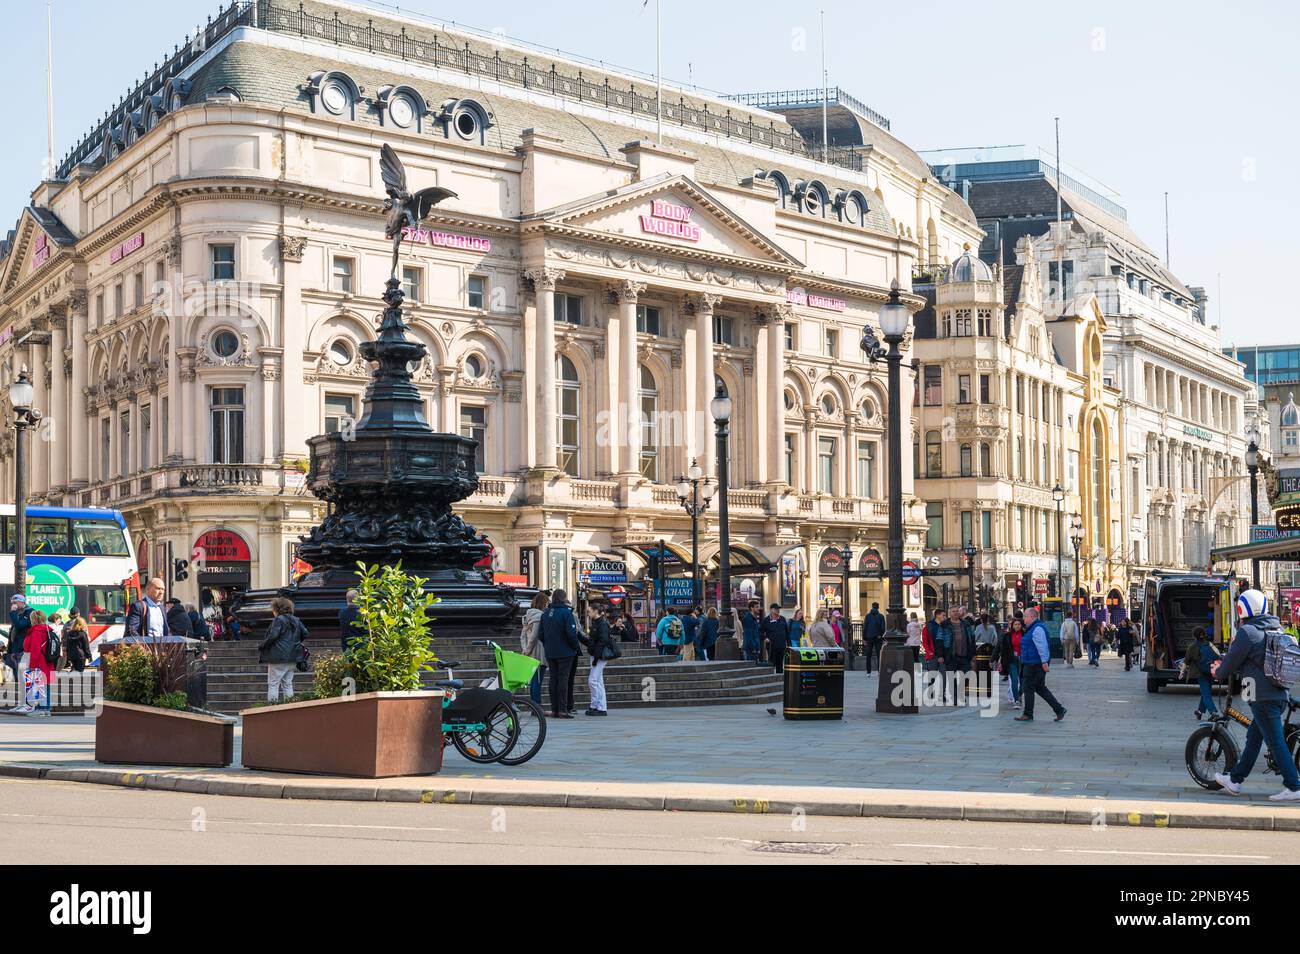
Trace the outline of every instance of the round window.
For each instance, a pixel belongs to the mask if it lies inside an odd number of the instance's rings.
[[[482,377],[484,372],[483,362],[481,357],[475,354],[471,354],[466,358],[465,367],[467,375],[472,379],[477,379]]]
[[[875,417],[876,409],[874,403],[867,399],[861,406],[861,414],[865,420],[870,420]]]
[[[835,403],[833,399],[829,394],[823,397],[821,404],[821,408],[826,415],[833,415],[835,412]]]
[[[467,139],[476,136],[479,124],[478,117],[470,110],[462,110],[455,115],[454,123],[456,130],[460,136]]]
[[[416,109],[409,96],[399,95],[391,100],[389,106],[389,115],[395,125],[401,128],[409,128],[414,122],[416,115]]]
[[[329,346],[329,355],[332,362],[339,367],[345,367],[351,364],[354,358],[354,354],[351,346],[345,339],[337,339]]]
[[[816,189],[810,189],[805,193],[804,200],[805,211],[811,215],[822,215],[822,204],[821,197]]]
[[[784,406],[787,411],[793,411],[795,406],[795,401],[793,393],[787,389],[784,393]]]
[[[330,113],[341,114],[347,108],[349,101],[349,95],[343,84],[337,81],[333,81],[326,84],[322,90],[321,97],[324,106]]]
[[[212,340],[212,350],[218,357],[225,358],[233,357],[239,351],[239,339],[233,331],[223,329],[215,334]]]

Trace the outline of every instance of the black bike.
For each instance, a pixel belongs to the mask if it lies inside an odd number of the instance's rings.
[[[1222,787],[1215,779],[1216,774],[1229,774],[1235,766],[1240,754],[1240,749],[1228,726],[1229,721],[1235,722],[1248,729],[1253,721],[1252,717],[1233,707],[1233,697],[1230,691],[1223,712],[1209,715],[1190,736],[1185,746],[1185,761],[1190,775],[1197,784],[1208,790],[1218,790]],[[1300,703],[1288,698],[1289,704],[1283,730],[1286,747],[1300,770],[1300,725],[1292,722],[1293,715],[1300,710]],[[1271,749],[1264,745],[1268,772],[1279,774]]]

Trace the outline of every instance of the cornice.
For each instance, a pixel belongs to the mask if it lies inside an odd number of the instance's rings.
[[[602,232],[590,229],[541,221],[523,222],[520,232],[522,238],[531,235],[556,236],[596,244],[606,247],[614,247],[654,254],[658,257],[717,263],[743,271],[768,273],[788,277],[794,274],[790,266],[774,262],[768,262],[700,249],[679,247],[645,240],[622,234]]]

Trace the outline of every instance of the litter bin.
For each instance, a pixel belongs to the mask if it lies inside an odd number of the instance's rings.
[[[784,718],[791,720],[818,719],[843,719],[845,652],[841,647],[791,647],[786,650],[784,665]]]
[[[995,679],[992,662],[993,654],[993,646],[986,644],[977,646],[972,662],[971,670],[974,677],[976,694],[981,697],[988,697],[992,696]],[[967,694],[969,695],[969,684]]]

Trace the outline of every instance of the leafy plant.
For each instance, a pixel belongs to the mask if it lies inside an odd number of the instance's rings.
[[[335,653],[325,655],[313,662],[313,692],[317,698],[336,698],[355,691],[357,682],[355,668],[351,660],[345,655]]]
[[[143,705],[183,709],[187,708],[185,659],[181,648],[173,645],[134,644],[120,648],[105,656],[105,696],[108,700]],[[174,704],[177,696],[180,700],[180,705]]]
[[[399,562],[396,566],[359,564],[358,622],[367,635],[353,643],[348,654],[355,674],[357,692],[420,690],[420,673],[431,671],[437,656],[432,647],[428,610],[439,601],[437,597],[424,591],[425,579],[404,573]]]

